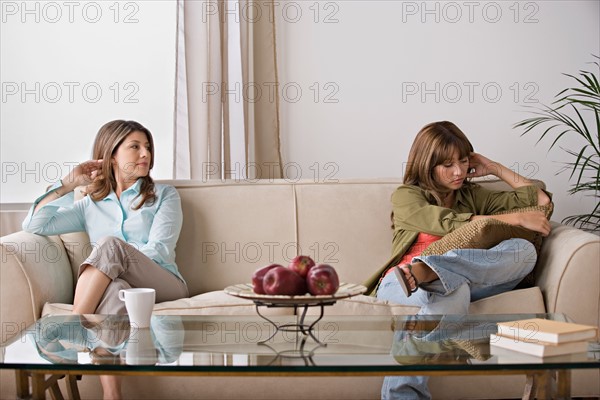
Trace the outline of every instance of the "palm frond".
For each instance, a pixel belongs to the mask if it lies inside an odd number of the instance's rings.
[[[567,217],[562,220],[562,223],[569,225],[571,225],[583,230],[594,233],[600,232],[600,214],[581,214]]]
[[[574,181],[567,193],[571,194],[580,193],[584,195],[590,192],[592,197],[599,198],[600,190],[600,81],[598,72],[594,72],[587,70],[580,70],[578,75],[568,74],[562,74],[573,80],[575,85],[559,92],[550,106],[544,105],[538,107],[527,106],[533,116],[517,122],[512,128],[523,128],[522,136],[535,132],[540,132],[536,144],[547,138],[552,138],[548,152],[568,137],[576,135],[582,138],[585,143],[577,152],[558,146],[573,158],[571,162],[564,163],[557,173],[570,171],[569,181]],[[591,232],[600,232],[600,202],[596,202],[596,206],[590,213],[566,217],[563,222]],[[593,55],[598,61],[590,62],[600,70],[600,56]],[[585,122],[590,112],[593,116],[594,123]]]

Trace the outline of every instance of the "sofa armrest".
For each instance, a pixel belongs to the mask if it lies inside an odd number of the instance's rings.
[[[58,236],[49,237],[41,236],[21,231],[0,238],[0,324],[2,331],[0,343],[3,343],[26,328],[39,318],[43,307],[46,302],[52,302],[71,303],[73,299],[73,279],[71,266],[62,241]]]
[[[600,270],[599,266],[600,254],[600,237],[576,228],[552,222],[552,233],[544,240],[538,265],[539,271],[536,278],[536,283],[541,289],[544,297],[547,313],[563,313],[578,323],[600,326]]]

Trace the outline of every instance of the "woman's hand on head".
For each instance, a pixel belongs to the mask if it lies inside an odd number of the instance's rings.
[[[499,165],[486,157],[478,153],[472,153],[469,157],[469,168],[467,176],[469,178],[479,177],[489,175],[497,175],[499,171]]]
[[[76,166],[63,180],[63,185],[72,191],[75,187],[82,186],[86,186],[92,183],[100,173],[102,166],[102,160],[88,160]]]

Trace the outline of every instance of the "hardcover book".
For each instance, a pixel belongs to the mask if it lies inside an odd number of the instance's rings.
[[[593,340],[597,338],[597,327],[566,322],[538,318],[512,321],[498,323],[498,335],[516,340],[521,340],[529,342],[537,342],[552,343],[556,344],[561,343],[578,341]]]
[[[490,337],[490,349],[498,347],[533,355],[539,357],[544,357],[587,352],[588,348],[588,341],[575,341],[558,344],[550,343],[544,343],[539,341],[531,342],[493,334]]]
[[[550,362],[555,362],[559,363],[566,362],[586,362],[588,359],[588,353],[586,352],[571,353],[552,356],[542,357],[537,356],[497,346],[491,345],[490,348],[490,354],[495,357],[499,364],[538,364]]]

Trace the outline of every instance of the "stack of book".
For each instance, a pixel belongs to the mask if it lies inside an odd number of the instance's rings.
[[[535,318],[529,319],[498,323],[498,332],[490,336],[490,348],[493,355],[495,348],[507,349],[540,357],[554,356],[587,352],[588,348],[588,342],[597,339],[598,331],[597,327],[558,321]]]

